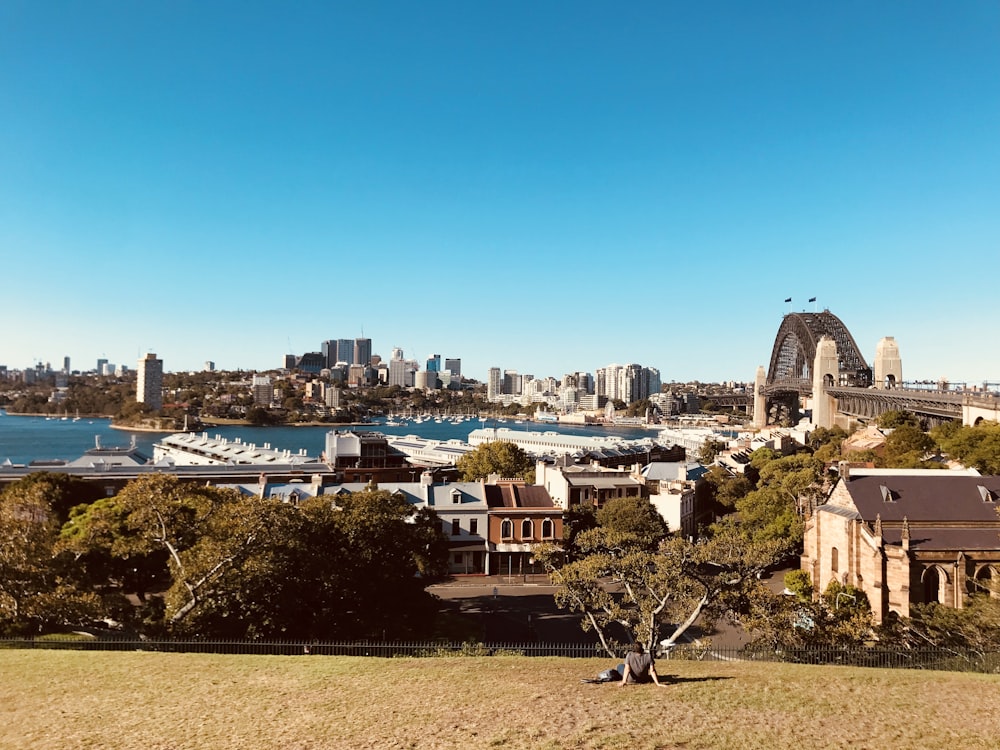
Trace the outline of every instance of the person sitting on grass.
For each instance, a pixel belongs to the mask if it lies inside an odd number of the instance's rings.
[[[641,643],[635,641],[626,657],[624,669],[620,686],[623,687],[627,684],[647,683],[651,681],[661,687],[667,687],[666,683],[659,680],[652,655],[646,652]]]

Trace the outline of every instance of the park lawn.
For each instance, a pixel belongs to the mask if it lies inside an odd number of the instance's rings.
[[[246,656],[52,650],[0,650],[0,748],[7,750],[115,749],[182,750],[206,748],[317,750],[328,748],[592,748],[634,750],[659,748],[712,749],[937,748],[994,749],[1000,746],[1000,677],[974,674],[730,662],[664,661],[658,664],[672,679],[670,687],[581,684],[609,664],[599,659],[496,657],[373,658],[310,656]]]

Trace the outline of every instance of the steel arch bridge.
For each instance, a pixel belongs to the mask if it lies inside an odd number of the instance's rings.
[[[833,339],[837,346],[839,378],[837,386],[866,388],[872,385],[872,370],[861,353],[852,335],[840,319],[827,310],[818,313],[800,312],[785,315],[774,342],[764,392],[768,395],[795,393],[804,396],[812,393],[812,369],[819,340],[824,335]]]
[[[819,313],[790,313],[784,316],[774,342],[768,371],[763,385],[758,386],[758,395],[763,396],[767,422],[774,424],[783,414],[795,416],[805,398],[813,395],[813,370],[818,344],[823,335],[835,341],[838,359],[838,379],[824,388],[825,395],[834,397],[838,414],[865,420],[873,419],[889,410],[904,410],[917,414],[930,424],[957,419],[969,424],[983,420],[1000,421],[1000,389],[987,387],[994,383],[984,383],[982,390],[951,387],[946,384],[928,388],[926,383],[896,383],[888,387],[875,385],[872,367],[866,362],[850,332],[837,316],[826,310]]]

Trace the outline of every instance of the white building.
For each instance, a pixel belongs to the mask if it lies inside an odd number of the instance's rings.
[[[154,463],[168,458],[176,465],[225,465],[248,464],[259,465],[299,463],[312,463],[318,460],[308,456],[304,449],[295,454],[288,450],[274,450],[268,442],[262,448],[252,443],[245,443],[239,438],[228,440],[219,436],[211,438],[206,434],[178,433],[164,437],[154,445]]]

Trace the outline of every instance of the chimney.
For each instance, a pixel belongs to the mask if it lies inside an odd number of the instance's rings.
[[[427,505],[432,505],[432,497],[431,488],[433,485],[433,473],[429,470],[425,470],[420,477],[420,488],[422,497]]]
[[[841,478],[846,481],[850,479],[850,465],[848,461],[838,461],[838,472]]]

